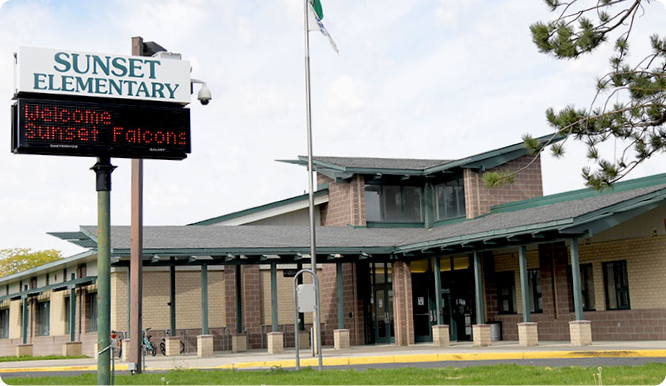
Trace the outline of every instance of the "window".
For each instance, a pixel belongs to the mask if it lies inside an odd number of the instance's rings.
[[[436,220],[442,220],[451,218],[462,217],[466,215],[463,179],[458,179],[441,184],[435,185],[435,212]]]
[[[97,293],[91,293],[87,295],[88,321],[88,332],[97,332],[97,313],[98,315],[97,309],[98,305],[97,302]]]
[[[604,283],[606,302],[606,310],[626,310],[630,308],[627,267],[626,260],[621,261],[607,262],[603,263]]]
[[[528,283],[530,300],[530,313],[539,313],[543,312],[542,291],[541,284],[540,269],[529,269],[528,272]]]
[[[580,274],[583,311],[595,311],[595,296],[594,287],[593,264],[580,264]],[[570,311],[574,312],[574,306],[572,269],[569,265],[567,268],[567,275],[569,290]]]
[[[516,313],[515,303],[516,305],[515,294],[515,276],[514,271],[496,272],[497,284],[498,309],[500,314],[512,314]]]
[[[70,297],[66,297],[64,298],[65,316],[65,333],[68,334],[70,333],[70,326],[71,310],[71,306],[70,308],[71,302]]]
[[[37,305],[38,334],[38,336],[49,336],[50,314],[50,302],[46,302],[39,302]]]
[[[366,211],[366,220],[369,222],[385,222],[408,223],[415,223],[423,221],[422,201],[422,188],[415,186],[373,185],[366,185],[365,189]]]
[[[9,334],[8,335],[9,329],[9,309],[4,309],[0,310],[0,339],[7,339]]]

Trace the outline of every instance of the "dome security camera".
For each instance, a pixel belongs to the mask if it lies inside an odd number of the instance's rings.
[[[197,97],[201,104],[204,105],[208,105],[208,104],[212,98],[212,95],[210,91],[207,87],[205,83],[204,83],[198,93]]]

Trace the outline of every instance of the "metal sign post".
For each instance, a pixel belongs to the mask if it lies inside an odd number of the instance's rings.
[[[301,269],[296,275],[293,280],[294,307],[295,325],[295,340],[296,362],[296,369],[300,370],[299,339],[298,329],[299,323],[299,313],[313,312],[313,321],[315,325],[316,335],[316,342],[321,342],[321,337],[320,322],[319,317],[320,313],[319,302],[319,281],[317,276],[313,270],[305,269]],[[311,274],[313,278],[313,284],[297,284],[299,277],[306,272]],[[318,354],[319,371],[323,370],[323,363],[321,346],[319,347]],[[315,338],[312,343],[314,348]]]

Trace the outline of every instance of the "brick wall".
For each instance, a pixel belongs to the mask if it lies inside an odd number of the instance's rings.
[[[414,344],[415,340],[414,331],[412,290],[410,263],[403,261],[396,261],[392,267],[393,311],[394,309],[394,322],[395,344],[401,346]]]
[[[540,156],[535,157],[527,155],[499,167],[488,170],[490,172],[501,170],[511,172],[526,167],[526,169],[517,174],[513,183],[497,188],[486,188],[483,181],[482,176],[484,172],[477,172],[470,169],[464,169],[464,179],[465,199],[467,218],[473,218],[489,212],[491,206],[531,198],[543,196],[543,188],[541,170]],[[530,164],[534,159],[534,163]]]
[[[659,340],[666,339],[666,298],[659,295],[666,291],[666,236],[652,237],[579,245],[581,264],[593,264],[595,311],[584,312],[584,319],[592,321],[592,340]],[[573,310],[570,280],[567,279],[567,267],[570,263],[569,250],[564,242],[539,245],[538,263],[541,270],[543,313],[531,313],[531,320],[538,323],[539,339],[543,341],[569,341],[569,329],[568,322],[576,319]],[[602,268],[603,261],[627,260],[627,265],[631,310],[605,310],[605,293]],[[522,322],[521,301],[517,302],[518,315],[497,315],[496,289],[492,288],[486,292],[488,319],[503,321],[503,339],[508,340],[518,340],[517,323]],[[517,253],[494,256],[495,272],[513,269],[516,273],[516,297],[520,300],[520,284],[517,259]],[[487,286],[496,288],[492,274],[486,273]],[[527,265],[532,269],[535,262],[530,252]]]
[[[10,302],[9,321],[9,332],[8,339],[18,339],[22,337],[21,332],[22,334],[21,316],[22,300],[14,300]]]
[[[50,299],[50,335],[54,336],[65,335],[66,327],[65,295],[68,291],[59,291],[51,293]]]
[[[344,226],[349,225],[366,226],[365,205],[365,184],[362,176],[354,175],[350,182],[335,182],[330,178],[321,174],[317,174],[317,184],[329,183],[329,202],[321,206],[321,226]],[[363,344],[364,335],[363,312],[362,300],[358,299],[358,294],[354,267],[349,262],[343,265],[343,287],[345,327],[350,330],[350,344],[355,345]],[[320,287],[322,314],[322,340],[324,344],[333,344],[333,330],[337,328],[338,321],[337,310],[337,281],[335,264],[321,264]]]

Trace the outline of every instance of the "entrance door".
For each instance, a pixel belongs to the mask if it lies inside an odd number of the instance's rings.
[[[375,294],[374,298],[376,303],[374,319],[375,319],[375,330],[376,334],[375,338],[375,342],[380,344],[384,343],[386,344],[394,342],[393,309],[393,298],[391,285],[389,284],[380,284],[375,286]]]
[[[416,342],[432,342],[432,326],[437,324],[438,312],[443,323],[449,325],[450,337],[451,341],[466,340],[471,340],[471,328],[474,316],[474,309],[473,305],[474,293],[473,277],[468,256],[440,258],[440,272],[434,273],[430,258],[411,262],[413,303],[414,332]],[[437,310],[434,278],[434,274],[439,274],[441,281],[441,310]]]
[[[434,284],[431,279],[432,272],[425,273],[412,273],[412,280],[413,306],[413,311],[415,338],[415,342],[432,342],[432,325],[437,323],[434,290]]]

